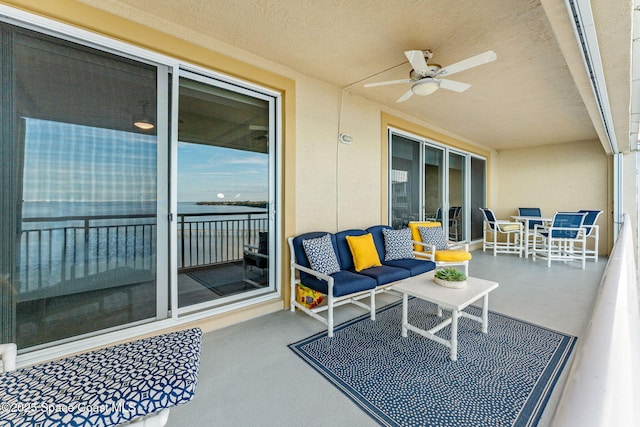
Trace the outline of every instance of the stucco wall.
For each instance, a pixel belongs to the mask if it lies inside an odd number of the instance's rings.
[[[610,190],[609,182],[611,158],[604,153],[598,140],[501,151],[495,155],[495,168],[490,206],[499,218],[507,218],[511,215],[517,215],[517,207],[540,207],[544,216],[552,217],[556,211],[575,211],[581,209],[598,209],[603,211],[598,220],[600,228],[600,241],[599,250],[601,254],[608,254],[612,244],[610,226],[611,221]]]

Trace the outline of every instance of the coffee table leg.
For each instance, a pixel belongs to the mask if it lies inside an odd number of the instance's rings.
[[[402,314],[402,331],[401,333],[402,337],[407,337],[408,332],[407,328],[408,320],[408,294],[404,293],[403,292]]]
[[[452,310],[451,333],[450,346],[451,344],[450,356],[451,361],[457,361],[457,340],[458,318],[458,309]]]
[[[482,322],[482,332],[486,334],[488,331],[488,299],[489,295],[485,294],[483,298]]]

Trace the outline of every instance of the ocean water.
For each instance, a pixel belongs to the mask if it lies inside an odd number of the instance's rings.
[[[19,294],[27,294],[70,281],[76,282],[110,274],[129,274],[133,271],[146,271],[151,275],[155,274],[157,229],[156,224],[156,204],[152,202],[24,202],[22,212],[21,235],[17,269],[19,278]],[[217,205],[201,205],[187,202],[178,204],[178,234],[176,238],[179,254],[178,267],[212,264],[241,258],[242,243],[250,239],[255,240],[258,229],[266,227],[266,214],[263,209],[241,206]]]

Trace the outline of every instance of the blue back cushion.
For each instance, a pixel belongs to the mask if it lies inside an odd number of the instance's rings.
[[[583,213],[556,213],[554,217],[552,227],[570,228],[574,228],[576,229],[580,228],[583,222],[585,214]],[[552,237],[557,238],[576,238],[577,234],[577,231],[567,230],[552,230]]]
[[[358,236],[362,235],[367,234],[367,231],[358,229],[347,230],[341,231],[335,234],[335,245],[337,249],[336,254],[337,254],[339,263],[342,270],[353,270],[355,267],[352,255],[347,241],[345,236]]]
[[[492,211],[490,209],[486,208],[480,208],[482,211],[485,217],[485,218],[489,224],[491,229],[494,229],[495,216],[494,216]]]
[[[385,253],[385,244],[384,240],[383,229],[392,229],[392,227],[385,225],[376,225],[378,226],[373,226],[366,229],[366,231],[372,234],[373,238],[380,260],[384,263],[386,251]]]
[[[519,214],[520,216],[524,216],[541,217],[541,212],[540,208],[518,208]]]
[[[520,216],[539,217],[541,217],[541,209],[539,208],[518,208],[518,212]],[[536,224],[537,225],[542,225],[542,221],[529,220],[528,225],[529,229],[535,229]]]
[[[583,222],[583,226],[585,226],[587,234],[590,234],[592,227],[589,227],[593,225],[594,225],[596,221],[598,216],[600,215],[602,211],[598,210],[581,210],[578,212],[582,213],[586,213],[586,215]]]

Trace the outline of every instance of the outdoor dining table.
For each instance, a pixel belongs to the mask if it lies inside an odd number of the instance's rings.
[[[525,216],[515,215],[510,217],[516,221],[523,223],[524,231],[524,235],[521,240],[521,244],[523,251],[524,257],[527,258],[530,252],[528,242],[529,242],[529,238],[532,232],[529,228],[529,222],[533,220],[534,221],[540,221],[544,224],[549,224],[554,220],[551,218],[531,216]]]
[[[202,332],[198,327],[134,341],[0,374],[0,426],[48,426],[52,427],[75,426],[83,427],[96,426],[109,427],[133,422],[137,426],[163,426],[167,421],[170,407],[190,401],[194,395],[198,373]]]

